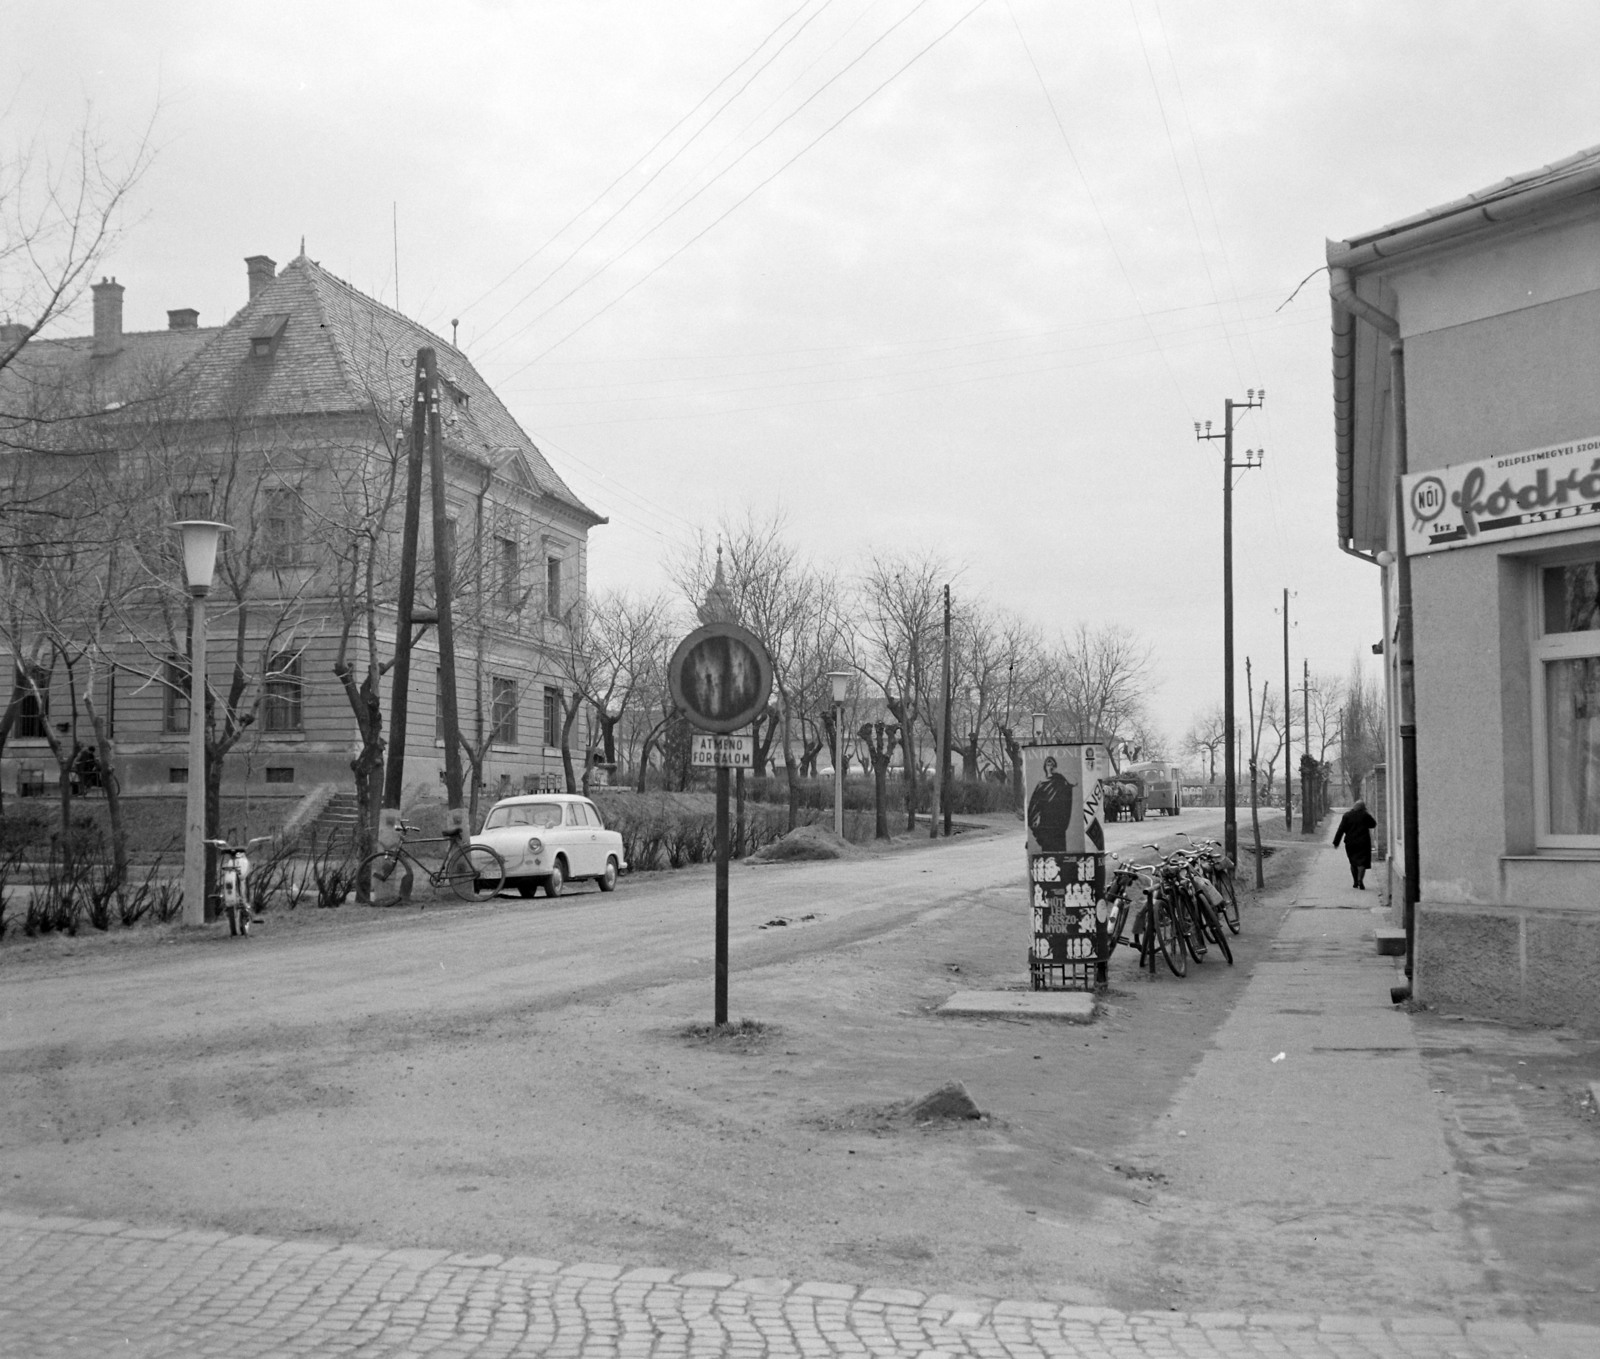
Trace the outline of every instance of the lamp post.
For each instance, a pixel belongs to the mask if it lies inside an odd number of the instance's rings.
[[[851,673],[847,671],[835,671],[828,674],[831,683],[835,717],[834,726],[835,740],[834,763],[835,791],[835,830],[840,839],[844,838],[844,807],[843,784],[844,747],[843,708],[847,695]]]
[[[187,589],[191,597],[192,615],[189,678],[189,752],[182,920],[185,925],[202,925],[206,922],[205,787],[206,616],[205,601],[211,587],[220,536],[231,527],[214,521],[186,520],[171,525],[180,532]]]
[[[1035,744],[1042,744],[1045,739],[1045,732],[1046,714],[1036,712],[1031,715],[1032,739]]]
[[[1265,454],[1260,450],[1246,450],[1244,462],[1233,461],[1234,412],[1260,407],[1264,402],[1264,390],[1249,389],[1246,402],[1241,403],[1229,398],[1225,400],[1223,430],[1213,434],[1210,421],[1195,424],[1196,440],[1222,439],[1224,443],[1223,524],[1224,608],[1224,720],[1228,735],[1225,764],[1225,790],[1224,848],[1228,856],[1237,863],[1236,779],[1233,626],[1232,531],[1232,474],[1233,470],[1259,467]]]

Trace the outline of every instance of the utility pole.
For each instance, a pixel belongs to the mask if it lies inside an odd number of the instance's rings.
[[[395,820],[402,803],[405,749],[407,737],[409,682],[424,452],[432,368],[432,350],[421,349],[417,356],[407,454],[407,475],[391,696],[390,734],[382,806]]]
[[[1285,831],[1293,831],[1292,801],[1293,796],[1292,721],[1292,690],[1290,686],[1289,647],[1289,621],[1288,610],[1289,592],[1286,586],[1283,590],[1283,652],[1285,747]]]
[[[1304,757],[1309,759],[1311,733],[1309,707],[1309,658],[1303,658],[1303,707]],[[1313,828],[1308,822],[1308,809],[1311,805],[1311,788],[1307,786],[1302,789],[1302,833],[1309,833]],[[1317,811],[1320,819],[1320,799]]]
[[[1247,470],[1261,466],[1264,450],[1246,450],[1244,462],[1235,462],[1233,455],[1234,418],[1236,411],[1258,408],[1264,403],[1264,390],[1249,389],[1246,402],[1237,402],[1231,398],[1225,400],[1223,430],[1213,434],[1210,421],[1195,424],[1196,440],[1222,439],[1224,443],[1223,486],[1224,694],[1224,718],[1228,736],[1226,752],[1224,800],[1225,804],[1224,840],[1225,853],[1238,863],[1236,814],[1237,764],[1234,743],[1236,729],[1234,687],[1232,532],[1232,474],[1235,469]]]
[[[950,785],[952,704],[951,681],[951,661],[952,621],[950,588],[948,584],[944,587],[943,646],[943,732],[940,773],[944,836],[950,838],[952,831],[952,817]]]
[[[430,347],[419,352],[419,361],[427,365],[429,385],[427,408],[434,557],[435,603],[439,652],[439,699],[443,724],[445,777],[447,804],[445,832],[468,831],[465,825],[452,609],[452,536],[449,531],[444,464],[434,351]]]

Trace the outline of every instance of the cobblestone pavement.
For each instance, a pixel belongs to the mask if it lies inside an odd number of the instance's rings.
[[[650,1357],[655,1356],[981,1356],[1200,1359],[1272,1356],[1276,1359],[1591,1359],[1600,1352],[1600,1326],[1455,1321],[1446,1318],[1265,1314],[1136,1314],[1039,1302],[928,1295],[908,1290],[544,1260],[300,1241],[0,1212],[0,1353],[11,1359],[105,1356],[452,1356]]]

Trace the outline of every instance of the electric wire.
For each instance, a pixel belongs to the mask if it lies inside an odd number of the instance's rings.
[[[614,188],[642,165],[709,101],[721,87],[731,79],[746,65],[813,0],[803,0],[801,4],[787,14],[737,63],[639,157],[622,171],[583,208],[574,215],[533,252],[460,311],[462,318],[500,289],[602,201]]]
[[[578,334],[656,275],[718,226],[758,193],[782,174],[966,22],[988,0],[978,0],[968,10],[860,100],[715,218],[623,291],[547,347],[507,375],[513,377],[535,364]]]
[[[484,338],[535,295],[570,263],[581,251],[614,222],[655,183],[658,178],[679,159],[735,100],[778,59],[833,2],[833,0],[823,0],[822,5],[811,15],[779,46],[777,50],[714,110],[702,125],[693,132],[688,139],[665,160],[615,209],[608,215],[586,236],[580,241],[549,271],[491,324],[479,338]],[[546,313],[542,311],[533,321],[483,351],[487,356],[519,336]],[[662,144],[659,140],[653,148],[630,169],[623,172],[624,176],[630,173]],[[670,136],[685,120],[681,119],[666,135]],[[608,193],[623,176],[619,176],[604,192]],[[725,76],[713,92],[728,80]],[[769,40],[765,38],[756,51]],[[748,56],[740,66],[750,61]],[[696,109],[705,103],[703,98]]]
[[[807,108],[828,89],[858,65],[889,37],[930,1],[917,0],[910,9],[874,39],[846,65],[834,74],[736,158],[622,249],[618,251],[495,346],[499,348],[520,337],[585,287],[607,272],[618,262],[632,253],[685,210]],[[685,246],[668,257],[669,263]],[[609,302],[591,320],[609,308]],[[739,207],[746,199],[740,199],[734,206]],[[722,221],[720,216],[713,222],[713,226]],[[764,180],[757,188],[763,187],[769,180]],[[698,234],[688,244],[700,239]],[[656,270],[652,270],[645,278],[651,277]]]

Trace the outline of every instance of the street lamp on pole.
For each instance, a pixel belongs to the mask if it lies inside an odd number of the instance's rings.
[[[844,742],[843,711],[852,672],[844,671],[829,672],[835,716],[834,726],[835,740],[834,764],[835,800],[835,832],[842,839],[844,835]]]
[[[212,584],[220,535],[231,527],[214,521],[186,520],[171,525],[180,532],[186,585],[191,598],[192,614],[189,678],[189,750],[182,920],[185,925],[203,925],[206,921],[205,785],[206,623],[205,601]]]
[[[1263,450],[1246,450],[1244,461],[1236,462],[1233,455],[1234,416],[1236,411],[1258,408],[1264,403],[1264,390],[1249,389],[1246,402],[1237,402],[1231,398],[1225,400],[1223,430],[1213,433],[1210,421],[1195,423],[1196,440],[1222,439],[1224,443],[1223,517],[1224,615],[1224,721],[1227,735],[1224,797],[1225,805],[1224,838],[1225,852],[1237,863],[1236,768],[1234,741],[1236,729],[1234,693],[1232,542],[1232,474],[1233,470],[1259,467],[1264,457]]]

